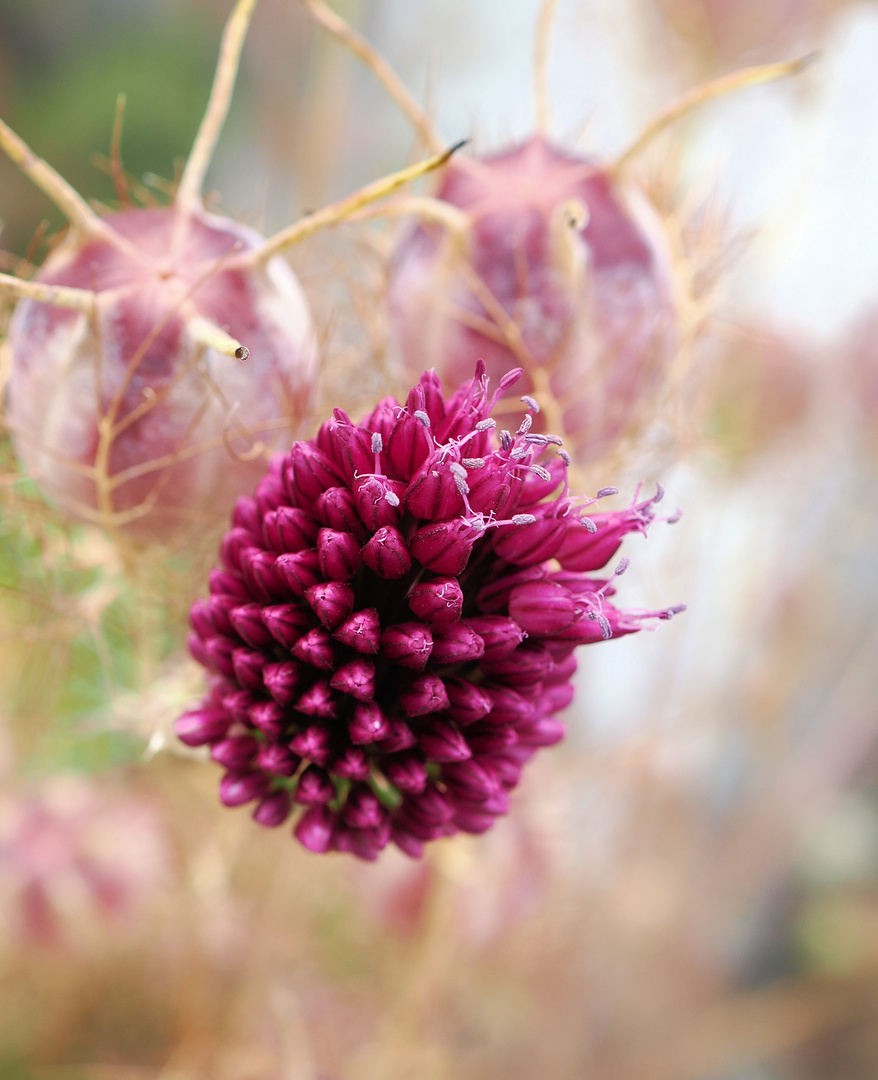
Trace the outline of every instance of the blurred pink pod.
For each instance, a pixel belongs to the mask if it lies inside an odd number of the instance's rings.
[[[556,429],[579,462],[600,459],[615,442],[641,424],[648,407],[664,383],[681,340],[671,253],[659,214],[635,183],[615,178],[610,169],[537,136],[492,157],[453,160],[444,172],[435,197],[450,208],[445,225],[422,222],[405,236],[392,257],[389,285],[390,316],[396,341],[409,373],[432,366],[452,384],[462,379],[476,357],[483,357],[493,379],[515,363],[526,369],[522,390],[540,395],[547,427]]]
[[[19,460],[48,496],[79,517],[122,526],[137,539],[170,539],[198,524],[225,516],[239,493],[254,485],[264,471],[264,451],[289,440],[294,423],[305,415],[316,366],[316,349],[307,306],[295,277],[281,257],[247,269],[224,268],[224,259],[257,249],[262,239],[250,230],[198,208],[185,214],[173,208],[127,210],[104,217],[103,223],[132,245],[131,252],[108,241],[74,236],[51,255],[36,277],[43,284],[89,290],[95,295],[90,310],[77,311],[24,299],[17,306],[9,328],[10,366],[8,416]],[[246,363],[220,353],[198,335],[203,320],[221,327],[250,350]]]

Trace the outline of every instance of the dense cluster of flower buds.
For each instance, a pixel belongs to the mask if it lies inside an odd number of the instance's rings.
[[[512,365],[524,366],[523,390],[539,394],[549,416],[549,407],[573,457],[581,462],[598,460],[643,425],[667,384],[668,371],[682,341],[671,253],[659,214],[636,185],[613,174],[612,169],[535,136],[503,153],[483,158],[457,157],[446,166],[436,193],[438,224],[425,222],[409,232],[393,256],[389,288],[390,315],[397,344],[408,371],[414,375],[432,365],[451,386],[468,376],[473,356],[484,356],[490,378],[497,379]]]
[[[571,701],[576,646],[636,632],[645,618],[668,618],[681,608],[648,613],[617,610],[612,601],[615,580],[628,564],[623,558],[609,577],[590,577],[613,557],[626,533],[646,530],[661,494],[618,512],[584,513],[613,488],[588,499],[573,498],[566,483],[567,457],[557,436],[531,431],[537,402],[525,395],[526,416],[516,431],[498,430],[491,409],[521,375],[520,368],[505,375],[491,396],[482,361],[473,380],[446,401],[435,373],[424,374],[403,405],[388,397],[359,425],[337,408],[313,440],[296,442],[262,479],[253,496],[240,498],[221,548],[222,568],[211,572],[209,597],[192,605],[190,650],[211,674],[205,702],[177,722],[177,736],[189,746],[209,745],[212,758],[225,769],[219,796],[227,807],[255,802],[255,821],[275,827],[297,812],[295,835],[311,851],[340,850],[373,860],[389,841],[417,857],[426,841],[460,831],[482,833],[504,812],[525,764],[539,748],[559,742],[566,730],[556,714]]]

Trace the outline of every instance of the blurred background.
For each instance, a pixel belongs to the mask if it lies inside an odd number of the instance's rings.
[[[793,79],[742,90],[695,110],[645,153],[634,176],[660,213],[690,287],[693,357],[677,389],[673,439],[641,445],[606,482],[629,492],[637,480],[661,478],[683,520],[625,543],[633,563],[620,592],[628,606],[690,605],[672,624],[582,653],[568,741],[534,761],[513,798],[513,812],[485,836],[438,841],[420,864],[390,849],[374,864],[305,853],[283,829],[271,833],[216,802],[216,767],[174,750],[170,724],[200,694],[200,671],[184,654],[186,614],[216,547],[125,564],[102,533],[63,521],[17,473],[8,436],[0,440],[0,1070],[2,1080],[518,1080],[872,1080],[878,1073],[878,211],[878,4],[830,0],[559,0],[548,68],[555,139],[608,160],[636,139],[656,111],[693,86],[740,66],[820,52],[819,60]],[[87,198],[115,205],[107,162],[118,93],[126,93],[121,161],[149,196],[164,201],[203,114],[228,0],[0,0],[0,115]],[[216,207],[266,233],[410,160],[416,138],[369,73],[314,26],[295,0],[260,0],[232,108],[208,182]],[[385,54],[448,141],[471,136],[475,153],[499,149],[533,130],[532,54],[538,5],[530,0],[347,0],[334,5]],[[344,375],[366,359],[378,393],[404,385],[378,306],[394,224],[335,228],[296,248],[291,258],[313,308],[324,353],[320,407],[361,406]],[[0,161],[0,269],[21,273],[40,261],[63,221],[46,199],[5,160]]]

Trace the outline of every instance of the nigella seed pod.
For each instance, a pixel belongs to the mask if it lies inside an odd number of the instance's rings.
[[[381,639],[382,653],[395,663],[417,670],[423,670],[426,666],[433,648],[433,636],[428,625],[418,622],[409,622],[390,627],[383,632]]]
[[[543,746],[556,742],[564,732],[555,714],[569,703],[576,644],[637,631],[645,618],[669,619],[679,607],[649,613],[619,611],[611,602],[624,560],[611,575],[595,579],[547,560],[521,569],[511,564],[508,535],[537,530],[527,557],[579,518],[566,486],[554,492],[541,471],[527,493],[527,513],[519,512],[526,482],[518,483],[507,521],[465,503],[468,476],[511,460],[510,475],[550,444],[550,437],[530,433],[534,402],[515,435],[495,429],[483,366],[477,365],[475,378],[446,401],[438,393],[435,377],[426,374],[402,407],[385,401],[359,429],[339,411],[316,437],[273,466],[271,495],[288,501],[257,508],[268,542],[280,541],[281,523],[321,522],[298,531],[301,550],[281,553],[270,568],[295,602],[278,603],[266,578],[253,572],[257,555],[275,558],[252,543],[253,508],[243,503],[224,551],[232,569],[211,577],[212,599],[192,607],[193,654],[216,673],[201,710],[180,720],[181,736],[196,745],[207,741],[230,771],[231,797],[264,799],[255,816],[269,823],[285,814],[285,799],[273,797],[280,777],[293,777],[295,834],[311,851],[343,851],[371,861],[391,839],[406,853],[418,856],[425,842],[460,831],[482,831],[508,810],[507,791],[515,787],[524,764]],[[430,458],[429,470],[449,466],[467,515],[435,523],[415,516],[415,496],[396,526],[369,517],[351,532],[325,523],[367,488],[353,472],[368,464],[380,486],[384,467],[406,487]],[[278,469],[300,486],[290,490],[277,483]],[[520,373],[512,372],[498,390],[502,395]],[[411,560],[402,532],[413,537]],[[635,503],[638,522],[650,511]],[[260,636],[257,613],[269,637]]]
[[[361,552],[363,562],[380,577],[390,580],[396,580],[405,576],[411,568],[411,558],[402,534],[393,526],[387,525],[379,528],[363,548]]]
[[[323,527],[318,534],[317,547],[320,568],[325,579],[333,581],[348,581],[356,574],[361,562],[359,542],[352,534]]]
[[[418,618],[430,623],[455,622],[461,618],[464,596],[460,585],[456,578],[444,576],[416,584],[409,593],[407,598],[410,609]]]
[[[388,298],[394,337],[408,366],[433,366],[444,379],[455,382],[467,376],[474,355],[484,357],[489,377],[496,380],[524,351],[559,408],[565,443],[578,461],[595,461],[623,435],[641,427],[662,389],[682,339],[671,248],[661,218],[640,189],[611,169],[536,135],[504,152],[474,160],[459,155],[445,167],[435,197],[447,205],[450,221],[459,218],[459,236],[449,236],[430,226],[412,228],[392,256]],[[529,375],[525,375],[519,392],[534,393]]]

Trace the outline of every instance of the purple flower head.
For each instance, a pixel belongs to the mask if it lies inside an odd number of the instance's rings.
[[[189,746],[205,745],[225,771],[219,798],[228,807],[252,802],[257,823],[274,828],[294,814],[294,835],[311,852],[346,851],[371,861],[390,841],[415,858],[425,842],[461,831],[481,833],[506,811],[523,767],[539,748],[559,742],[565,731],[557,715],[573,698],[574,648],[638,631],[646,619],[668,619],[680,608],[651,612],[620,610],[610,600],[628,559],[600,578],[587,576],[610,560],[627,532],[647,530],[657,497],[619,512],[584,513],[613,489],[602,489],[594,499],[577,498],[567,489],[566,458],[556,439],[530,433],[536,401],[525,396],[526,415],[516,432],[498,430],[489,412],[521,372],[510,372],[491,396],[481,361],[472,380],[446,400],[433,373],[425,373],[403,406],[388,398],[359,426],[338,409],[313,440],[297,442],[261,483],[254,497],[240,499],[220,552],[223,569],[211,572],[209,598],[192,604],[190,652],[209,671],[209,690],[203,704],[177,721],[178,737]]]

